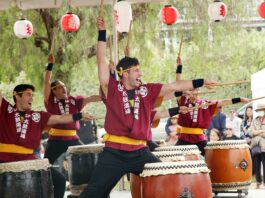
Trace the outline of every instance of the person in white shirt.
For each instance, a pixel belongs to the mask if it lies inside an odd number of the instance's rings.
[[[226,122],[231,122],[233,127],[234,135],[236,135],[239,139],[240,137],[241,131],[241,127],[242,119],[241,119],[237,116],[236,109],[232,108],[230,111],[230,113],[228,117],[227,118]]]

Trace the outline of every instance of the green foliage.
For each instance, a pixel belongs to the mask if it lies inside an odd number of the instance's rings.
[[[148,4],[132,4],[134,18],[130,46],[131,55],[139,58],[142,68],[144,82],[156,82],[167,83],[175,80],[175,60],[177,56],[180,40],[183,34],[183,42],[181,55],[183,63],[183,79],[190,79],[202,77],[217,80],[221,82],[230,82],[240,80],[250,80],[250,75],[264,68],[265,62],[263,48],[265,44],[264,36],[265,32],[243,27],[244,20],[249,20],[252,16],[257,17],[256,11],[256,2],[247,0],[237,1],[228,0],[224,2],[228,5],[229,10],[227,19],[219,23],[209,22],[207,12],[208,3],[213,1],[201,0],[182,1],[172,0],[167,2],[177,7],[181,15],[179,23],[171,26],[167,26],[161,23],[158,14],[163,5],[154,3]],[[6,97],[11,100],[11,91],[17,83],[27,82],[35,85],[37,89],[35,96],[35,107],[43,109],[42,93],[43,73],[49,52],[49,30],[45,25],[39,11],[31,10],[23,12],[14,7],[7,12],[0,12],[0,52],[1,56],[0,63],[0,89]],[[81,20],[81,29],[74,33],[65,33],[59,27],[56,37],[55,49],[56,61],[53,73],[53,79],[60,78],[66,83],[68,89],[72,95],[93,95],[98,94],[99,83],[97,76],[97,67],[94,52],[97,39],[97,31],[95,23],[98,11],[97,7],[91,8],[71,8],[72,12],[77,14]],[[211,99],[220,99],[240,96],[251,97],[250,84],[238,86],[231,86],[223,88],[217,88],[217,93],[204,96]],[[35,33],[31,38],[24,40],[17,39],[13,33],[13,23],[23,15],[32,21]],[[57,26],[61,16],[68,11],[67,6],[57,10],[53,9],[47,11]],[[105,6],[105,15],[108,36],[112,34],[112,6]],[[88,105],[88,111],[96,114],[100,117],[104,116],[105,108],[102,103]],[[127,35],[119,42],[119,58],[124,57],[123,50],[127,42]],[[163,108],[173,105],[174,101],[165,103]]]

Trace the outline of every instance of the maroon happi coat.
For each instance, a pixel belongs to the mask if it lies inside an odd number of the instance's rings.
[[[217,101],[216,104],[203,107],[188,113],[184,114],[179,113],[178,124],[183,127],[196,128],[206,129],[209,127],[211,120],[214,115],[217,105]],[[206,136],[203,134],[199,135],[195,134],[181,134],[177,137],[180,139],[188,142],[195,143],[207,140]],[[183,106],[192,107],[192,104],[190,100],[184,96],[182,96],[179,101],[179,106]],[[207,100],[199,99],[197,99],[195,103],[196,106],[201,105],[207,103]]]
[[[69,109],[69,114],[77,113],[81,111],[84,98],[83,96],[78,96],[76,97],[70,96],[67,97],[68,101]],[[52,114],[59,115],[65,114],[66,113],[61,113],[59,106],[59,102],[61,102],[51,93],[48,100],[48,104],[45,103],[45,106],[48,112]],[[53,126],[52,128],[56,129],[73,130],[79,130],[80,126],[79,121],[75,121],[77,122],[74,122],[66,124],[58,124]],[[54,136],[50,135],[49,138],[51,140],[76,140],[80,138],[77,135],[73,136]]]
[[[33,150],[38,148],[40,144],[42,132],[44,129],[51,115],[51,114],[46,112],[40,111],[30,111],[26,112],[24,123],[19,127],[24,133],[17,131],[18,125],[17,127],[16,115],[18,114],[17,109],[8,102],[3,98],[1,106],[0,115],[0,143],[5,144],[13,144],[25,147]],[[8,162],[24,160],[28,160],[35,159],[35,154],[22,154],[8,153],[0,152],[0,161],[4,162]],[[22,129],[24,126],[24,130]]]
[[[130,113],[126,112],[128,110],[126,94],[126,89],[120,81],[116,81],[112,78],[110,78],[108,86],[108,95],[106,101],[105,100],[106,110],[105,125],[104,125],[106,132],[113,135],[122,136],[126,136],[135,139],[142,140],[146,140],[150,139],[151,133],[152,110],[153,110],[155,102],[159,94],[163,84],[155,84],[151,83],[142,85],[136,89],[135,88],[134,109]],[[145,146],[141,145],[132,145],[115,143],[106,141],[106,147],[127,151],[131,151],[139,149]]]

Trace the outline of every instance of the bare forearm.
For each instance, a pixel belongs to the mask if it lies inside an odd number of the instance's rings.
[[[161,92],[160,90],[160,95],[164,96],[168,95],[168,93],[172,92],[172,93],[176,91],[183,91],[193,89],[193,85],[192,81],[188,80],[181,80],[168,84],[164,84],[162,87]]]
[[[106,61],[106,42],[100,41],[98,41],[97,50],[97,56],[98,72],[99,80],[101,85],[104,85],[108,83],[110,75],[109,73],[109,69],[108,65]]]
[[[170,117],[168,110],[163,110],[165,111],[157,112],[154,118],[154,120],[157,120],[158,119]]]
[[[68,114],[66,115],[52,115],[48,121],[47,125],[50,126],[57,124],[65,124],[70,123],[74,121],[73,118],[72,114]]]
[[[87,97],[84,99],[83,106],[87,105],[89,103],[93,102],[97,102],[101,101],[101,97],[98,95],[93,95],[88,97]]]
[[[44,74],[44,81],[43,90],[44,100],[47,101],[51,91],[50,85],[50,81],[52,76],[52,71],[50,70],[46,70]]]

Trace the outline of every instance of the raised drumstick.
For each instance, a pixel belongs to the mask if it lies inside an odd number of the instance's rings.
[[[243,81],[230,82],[226,83],[219,83],[212,85],[215,86],[221,86],[234,85],[242,84],[246,83],[250,83],[250,81],[245,80]]]

